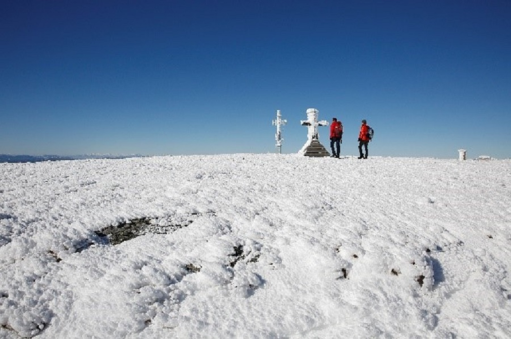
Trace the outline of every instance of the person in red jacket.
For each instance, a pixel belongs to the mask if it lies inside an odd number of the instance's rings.
[[[334,157],[339,158],[340,154],[340,144],[342,140],[342,139],[343,130],[342,123],[335,118],[333,118],[330,127],[330,145],[332,153],[332,157]]]
[[[367,159],[368,155],[368,142],[369,144],[368,128],[366,120],[364,119],[361,126],[358,139],[359,143],[358,150],[359,148],[359,155],[358,159]],[[365,155],[362,150],[363,146],[365,150]]]

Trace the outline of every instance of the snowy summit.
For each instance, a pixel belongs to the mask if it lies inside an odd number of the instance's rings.
[[[270,154],[240,154],[232,155],[156,157],[115,160],[84,160],[0,165],[0,338],[81,338],[510,338],[511,330],[511,160],[467,161],[413,158],[332,159]]]

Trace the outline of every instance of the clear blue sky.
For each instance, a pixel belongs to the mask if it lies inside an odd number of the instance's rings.
[[[288,123],[283,129],[283,153],[297,153],[306,141],[307,130],[299,124],[306,118],[306,108],[318,108],[321,119],[339,118],[346,127],[341,154],[356,154],[360,120],[365,118],[375,130],[375,139],[370,145],[370,155],[399,156],[457,157],[459,148],[468,149],[468,158],[485,155],[501,158],[511,158],[511,0],[276,1],[113,1],[0,1],[0,153],[40,155],[45,154],[69,155],[91,153],[161,155],[168,154],[261,153],[275,152],[274,127],[271,123],[279,108]],[[320,129],[320,141],[328,147],[328,130],[324,127]]]

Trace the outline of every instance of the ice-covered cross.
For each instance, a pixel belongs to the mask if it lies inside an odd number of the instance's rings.
[[[329,124],[326,120],[318,121],[318,119],[319,111],[314,108],[310,108],[306,111],[308,119],[306,120],[301,120],[301,125],[309,127],[308,128],[308,132],[307,136],[309,141],[315,140],[319,140],[318,127],[319,126],[328,126]]]

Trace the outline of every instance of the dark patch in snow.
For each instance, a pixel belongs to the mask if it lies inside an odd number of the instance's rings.
[[[22,338],[32,338],[40,334],[48,327],[48,323],[47,323],[43,321],[38,324],[39,323],[32,322],[30,323],[31,327],[29,330],[31,332],[24,332],[26,333],[16,331],[9,323],[0,324],[0,328],[1,328],[10,332],[14,333],[17,337]]]
[[[511,294],[506,293],[509,291],[506,288],[502,287],[501,287],[501,291],[506,298],[506,299],[511,300]]]
[[[493,236],[492,235],[488,235],[486,236],[490,239],[493,239]]]
[[[180,229],[188,226],[194,222],[201,214],[195,212],[188,215],[175,216],[164,218],[157,218],[145,217],[132,219],[113,226],[109,226],[95,232],[96,235],[103,239],[107,239],[109,244],[116,245],[148,233],[159,234],[168,234]],[[214,213],[210,211],[209,215],[214,215]]]
[[[393,269],[391,270],[391,274],[392,274],[396,276],[398,276],[400,273],[400,271],[395,269]]]
[[[445,281],[445,277],[443,271],[443,269],[440,263],[437,259],[431,258],[431,263],[433,271],[434,283],[436,285],[437,285],[441,282],[443,282]]]
[[[61,261],[62,260],[54,251],[50,250],[49,249],[48,253],[50,256],[54,258],[57,263]]]
[[[88,239],[84,239],[86,240],[81,240],[76,243],[74,247],[76,253],[79,253],[87,249],[96,243]]]
[[[192,273],[196,273],[200,272],[201,268],[201,266],[196,266],[192,264],[189,264],[185,266],[185,270],[186,268],[187,272]]]
[[[421,276],[416,277],[416,281],[419,283],[420,287],[422,287],[424,283],[425,276],[423,275],[419,275]]]
[[[253,256],[254,257],[250,259],[249,262],[252,263],[256,263],[260,257],[260,254],[257,254]]]
[[[353,258],[357,259],[359,257],[355,254],[353,254]]]
[[[0,326],[1,328],[6,330],[9,331],[13,332],[17,334],[17,332],[7,323],[5,324],[1,324]],[[20,337],[18,333],[18,335],[21,339],[21,335]]]
[[[234,253],[229,255],[229,256],[234,257],[234,260],[229,263],[229,265],[232,269],[240,260],[244,260],[250,257],[251,253],[254,253],[252,257],[246,261],[248,262],[246,263],[257,263],[260,257],[260,253],[249,252],[245,254],[243,245],[239,245],[234,247],[233,248]]]
[[[103,229],[95,233],[101,237],[107,237],[111,245],[116,245],[128,240],[138,237],[140,235],[144,234],[144,230],[151,225],[151,218],[136,218],[120,224],[115,226],[110,226]]]
[[[3,236],[0,236],[0,247],[8,244],[11,242],[11,239]]]
[[[233,248],[234,250],[234,256],[238,256],[238,257],[242,255],[243,253],[243,246],[241,245],[239,245]]]
[[[245,258],[243,255],[243,246],[241,245],[240,245],[233,247],[234,250],[234,254],[229,255],[232,256],[236,257],[235,258],[234,260],[230,262],[230,267],[234,267],[238,261]]]
[[[14,217],[8,214],[6,214],[0,213],[0,220],[5,219],[11,219]]]

